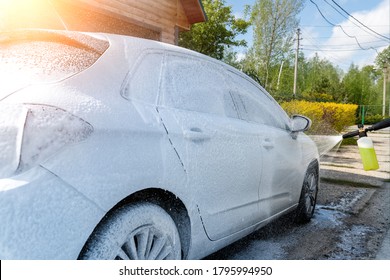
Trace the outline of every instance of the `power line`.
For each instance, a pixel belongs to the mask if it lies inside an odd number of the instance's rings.
[[[385,36],[377,32],[361,22],[352,15],[349,13],[336,2],[333,0],[331,1],[336,5],[345,13],[356,21],[363,26],[372,32],[383,38],[384,38],[389,41],[390,41],[390,37]]]
[[[368,29],[374,33],[375,34],[373,34],[369,32],[365,29],[364,30],[361,26],[350,20],[350,18],[345,15],[341,12],[339,10],[326,0],[324,0],[328,5],[344,18],[346,19],[361,30],[369,34],[371,35],[369,36],[374,36],[382,40],[383,40],[383,36],[377,36],[381,34],[379,34],[374,31]],[[344,25],[344,27],[349,27],[345,25]],[[385,36],[385,38],[387,42],[387,38]]]
[[[324,55],[327,59],[332,61],[336,64],[339,65],[350,66],[350,64],[346,63],[345,60],[332,53],[332,55],[329,55],[326,53],[330,51],[327,51],[323,50],[321,46],[320,46],[322,43],[318,41],[314,38],[305,33],[304,36],[305,36],[305,40],[307,40],[312,43],[315,48],[316,46],[316,50],[313,51],[318,52],[325,54]]]
[[[352,46],[356,46],[356,44],[326,44],[326,45],[321,43],[321,46],[324,47],[343,47]],[[364,42],[364,44],[376,44],[382,42],[383,44],[383,40],[375,40],[377,41],[372,41]],[[377,46],[374,48],[378,48],[388,46],[388,44],[383,45]],[[330,38],[328,37],[317,37],[317,39],[322,38]],[[344,37],[339,37],[342,38],[346,38]],[[359,50],[361,50],[360,48]]]
[[[357,51],[361,51],[361,49],[359,48],[355,49],[322,49],[320,50],[324,51],[335,52],[333,51],[341,52],[348,52]],[[310,49],[310,45],[306,45],[306,46],[307,47],[309,47],[309,48],[303,48],[301,49],[311,51],[316,51],[316,49],[312,49],[311,47]],[[305,45],[303,45],[304,47]],[[316,47],[315,45],[314,47]]]
[[[345,38],[345,36],[332,36],[332,38],[336,39]],[[329,36],[323,36],[321,37],[315,37],[318,39],[329,39]],[[372,37],[372,35],[359,35],[359,37]],[[381,42],[384,40],[380,40]],[[355,45],[357,44],[352,44]]]
[[[323,28],[331,28],[331,26],[327,25],[299,25],[302,27],[308,27]],[[375,27],[386,27],[389,25],[372,25]],[[354,27],[351,25],[344,25],[344,27]],[[369,35],[369,36],[373,36],[371,35],[373,34]],[[355,23],[354,25],[356,26]]]
[[[341,25],[337,25],[329,21],[324,15],[317,4],[312,0],[310,0],[311,3],[315,5],[318,11],[325,21],[329,23],[329,24],[333,26],[338,27],[342,30],[344,34],[351,38],[354,38],[358,46],[363,50],[367,50],[371,49],[375,50],[378,54],[377,50],[371,47],[370,48],[366,48],[362,47],[356,36],[352,36],[347,33],[343,28]]]
[[[321,46],[321,48],[327,48],[331,51],[367,51],[360,48],[351,48],[351,45],[326,45],[320,44]],[[308,47],[310,48],[315,47],[319,47],[316,45],[306,44],[302,44],[303,47]],[[389,45],[380,45],[373,47],[373,46],[370,48],[380,48],[388,46]]]

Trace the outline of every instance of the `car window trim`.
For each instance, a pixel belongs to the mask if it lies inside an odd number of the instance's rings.
[[[163,68],[164,63],[165,59],[165,52],[160,49],[154,49],[150,48],[142,51],[139,55],[135,61],[129,68],[124,79],[120,88],[120,95],[125,99],[129,101],[135,101],[140,102],[151,105],[158,106],[159,98],[161,90],[161,84]],[[128,90],[128,86],[132,79],[134,74],[142,63],[142,62],[148,55],[152,55],[154,54],[158,54],[162,56],[162,59],[160,65],[160,71],[158,79],[158,84],[156,97],[153,104],[149,102],[135,98],[131,98],[131,94],[125,94]]]
[[[285,112],[270,94],[251,78],[244,74],[244,73],[237,71],[234,69],[228,69],[227,71],[229,75],[235,75],[240,78],[244,79],[248,82],[250,83],[257,88],[260,92],[266,96],[271,103],[276,105],[276,107],[279,107],[279,111],[280,111],[284,112],[285,117],[283,117],[283,123],[285,124],[285,128],[282,128],[278,126],[271,126],[285,131],[291,131],[291,121],[290,119]],[[241,118],[245,121],[252,123],[259,124],[256,122],[246,118]],[[254,93],[250,92],[249,91],[249,96],[252,98],[258,99],[257,98]],[[239,115],[240,116],[241,116],[240,109],[239,111],[237,106],[237,111]],[[233,92],[235,91],[234,86],[233,84],[231,89]],[[235,102],[236,97],[232,96],[234,101]],[[266,124],[264,125],[268,125],[270,124]]]

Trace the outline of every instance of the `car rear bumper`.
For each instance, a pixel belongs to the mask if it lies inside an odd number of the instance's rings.
[[[44,168],[38,167],[23,174],[10,178],[0,180],[0,259],[76,259],[85,242],[98,222],[104,215],[104,211],[99,208],[91,201],[71,186]]]

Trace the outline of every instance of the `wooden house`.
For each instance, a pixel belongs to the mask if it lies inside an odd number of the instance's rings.
[[[38,28],[65,29],[79,31],[102,32],[128,35],[152,39],[173,44],[176,44],[179,32],[189,30],[192,24],[205,21],[206,17],[201,0],[49,0],[3,0],[0,9],[0,29],[25,28]]]
[[[129,35],[162,41],[176,45],[179,32],[189,30],[192,24],[202,22],[206,20],[206,16],[202,6],[201,0],[96,0],[51,0],[67,29],[75,30],[103,32]]]

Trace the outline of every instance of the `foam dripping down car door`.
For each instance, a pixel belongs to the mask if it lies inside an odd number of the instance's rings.
[[[299,184],[300,176],[295,176],[299,173],[295,170],[300,168],[301,149],[297,141],[292,138],[288,129],[289,119],[282,109],[253,81],[235,73],[229,72],[233,98],[241,118],[246,121],[251,126],[253,131],[258,135],[259,139],[255,146],[261,149],[263,163],[261,172],[262,176],[259,186],[259,200],[261,220],[265,220],[282,211],[291,207],[294,202],[297,184]]]
[[[267,175],[262,177],[260,191],[261,205],[270,212],[266,215],[272,216],[280,213],[293,207],[298,200],[302,183],[302,178],[301,174],[305,174],[302,170],[301,159],[302,155],[300,146],[297,140],[292,138],[289,131],[269,125],[267,128],[267,136],[262,144],[264,151],[263,155],[265,160],[268,164],[264,165],[263,173]],[[268,146],[268,143],[272,143],[272,147]]]
[[[254,137],[249,137],[244,133],[229,91],[226,86],[223,68],[213,62],[190,56],[171,54],[167,54],[164,64],[164,70],[161,88],[162,93],[158,110],[173,146],[179,154],[187,174],[187,184],[182,188],[189,188],[198,206],[207,235],[212,240],[217,240],[235,233],[251,226],[258,220],[258,186],[261,174],[261,154],[253,149],[252,144],[258,140]]]

